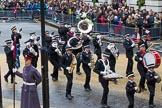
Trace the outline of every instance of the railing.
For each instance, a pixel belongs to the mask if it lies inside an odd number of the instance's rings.
[[[130,34],[131,36],[136,37],[138,28],[132,27],[122,26],[116,25],[109,23],[102,24],[100,23],[94,22],[93,32],[94,31],[99,32],[103,34],[105,34],[111,36],[122,36],[126,34]],[[30,10],[20,9],[22,10],[18,10],[15,12],[12,10],[3,11],[2,9],[0,12],[0,19],[4,19],[11,20],[16,18],[17,19],[40,19],[40,11],[38,10]],[[67,14],[58,13],[53,11],[45,11],[45,19],[54,23],[58,23],[63,22],[71,25],[76,26],[80,19],[77,15]],[[161,39],[162,26],[154,28],[156,27],[154,27],[146,29],[150,31],[149,35],[154,39]],[[141,35],[143,35],[145,31],[144,32],[143,30]]]

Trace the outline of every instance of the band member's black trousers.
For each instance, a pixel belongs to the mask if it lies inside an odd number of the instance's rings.
[[[76,73],[79,72],[80,72],[80,67],[81,63],[80,56],[80,52],[82,52],[82,48],[78,48],[80,49],[73,50],[73,54],[75,55],[77,62],[76,69]]]
[[[115,67],[116,61],[114,60],[109,60],[110,71],[111,69],[114,73],[115,71]]]
[[[91,70],[89,66],[83,66],[85,65],[82,66],[84,71],[86,75],[86,77],[84,86],[85,90],[86,88],[90,89],[90,85],[89,82],[90,84],[91,74]]]
[[[126,75],[130,73],[131,71],[132,73],[133,67],[133,59],[132,58],[128,58],[127,67],[126,71]]]
[[[14,77],[13,73],[12,68],[13,70],[13,63],[12,62],[8,62],[8,67],[9,71],[8,72],[5,76],[5,78],[8,78],[10,74],[11,76],[11,83],[13,83],[13,75]]]
[[[31,64],[36,68],[37,68],[37,64],[38,58],[36,57],[35,56],[32,60]]]
[[[64,45],[63,43],[62,50],[62,54],[66,53],[65,52],[65,48],[67,44],[67,43],[66,41]]]
[[[149,105],[154,105],[154,100],[155,88],[155,84],[150,85],[152,84],[147,84],[149,92],[150,92],[149,101]]]
[[[71,91],[73,83],[73,74],[65,73],[67,74],[65,74],[67,79],[66,92],[66,96],[69,95],[71,95]]]
[[[57,60],[50,60],[50,61],[53,66],[53,73],[51,75],[52,77],[58,79],[58,73],[59,65],[59,61]]]
[[[100,79],[101,84],[103,88],[103,93],[102,97],[101,104],[103,104],[107,105],[107,102],[109,90],[108,85],[109,87],[109,81],[104,79]]]
[[[128,108],[134,108],[134,94],[126,93],[129,103]]]
[[[80,72],[80,69],[81,61],[79,57],[76,58],[77,61],[76,72]]]
[[[144,64],[137,64],[137,68],[139,73],[141,77],[140,79],[139,86],[140,88],[145,89],[145,84],[146,74],[147,70],[143,68],[145,67],[141,66]]]

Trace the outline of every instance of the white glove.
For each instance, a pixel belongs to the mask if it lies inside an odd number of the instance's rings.
[[[142,58],[140,56],[139,60],[142,61]]]
[[[105,72],[101,71],[100,74],[105,75],[103,76],[107,75],[107,72]]]
[[[11,46],[11,50],[14,50],[14,46]]]
[[[36,52],[34,52],[34,55],[37,56],[39,54]]]
[[[34,44],[37,45],[40,43],[38,41],[34,41]]]
[[[70,67],[66,67],[66,71],[67,69],[68,71],[72,68]]]
[[[139,87],[134,87],[135,90],[139,89],[137,88]]]
[[[154,76],[155,79],[159,78],[157,77],[159,76]]]
[[[111,73],[109,74],[114,73],[112,70],[108,70],[108,72]]]
[[[132,47],[136,46],[135,45],[134,42],[131,46]]]
[[[59,50],[60,49],[55,49],[55,52],[58,52]]]
[[[31,46],[30,49],[29,49],[32,54],[34,51],[34,50]]]
[[[88,63],[88,66],[91,66],[91,63]]]
[[[17,70],[17,68],[14,68],[12,70],[14,74]]]

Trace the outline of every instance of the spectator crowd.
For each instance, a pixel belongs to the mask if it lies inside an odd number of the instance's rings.
[[[127,6],[127,4],[125,0],[113,0],[112,4],[105,3],[107,2],[101,3],[96,3],[96,5],[92,5],[89,3],[84,2],[81,0],[67,0],[65,1],[51,0],[49,1],[45,1],[45,8],[47,12],[56,16],[62,14],[60,15],[71,16],[69,17],[64,17],[63,22],[66,22],[66,20],[71,20],[73,17],[74,21],[70,23],[76,23],[82,19],[82,16],[85,17],[90,20],[94,23],[97,23],[101,26],[97,28],[99,28],[101,32],[106,32],[107,28],[107,23],[113,24],[120,27],[123,26],[136,28],[140,28],[138,29],[141,30],[144,28],[160,28],[162,24],[162,12],[160,13],[154,12],[153,10],[149,10],[143,9],[142,10],[136,9],[136,10],[132,7]],[[18,9],[36,10],[40,10],[40,1],[36,0],[13,0],[9,1],[7,0],[5,1],[1,1],[0,4],[0,10],[6,10],[15,8]],[[60,21],[60,17],[56,17],[58,21],[59,19]]]

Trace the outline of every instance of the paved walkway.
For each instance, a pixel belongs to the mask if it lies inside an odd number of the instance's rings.
[[[100,108],[100,102],[102,94],[102,88],[99,82],[98,81],[98,77],[93,71],[92,74],[91,84],[92,92],[88,93],[84,91],[83,85],[84,83],[85,75],[82,70],[82,74],[80,76],[75,74],[75,71],[74,74],[74,80],[73,84],[72,93],[74,96],[74,100],[70,101],[65,98],[65,93],[66,79],[61,70],[59,73],[59,81],[55,82],[52,81],[50,75],[52,71],[52,66],[49,62],[49,86],[50,92],[49,90],[50,98],[50,104],[51,108]],[[125,85],[127,81],[127,78],[122,78],[124,79],[119,80],[118,85],[116,85],[111,82],[110,83],[110,90],[108,104],[114,108],[126,108],[128,104],[128,102],[125,93]],[[1,66],[2,78],[3,104],[4,108],[13,108],[13,102],[12,98],[13,94],[13,88],[12,84],[8,83],[5,82],[3,77],[7,70],[7,66],[5,62],[5,55],[1,54],[3,55],[0,55],[1,59],[0,66]],[[135,94],[135,108],[148,108],[148,98],[149,94],[147,90],[146,92],[139,94]],[[126,64],[127,62],[124,54],[121,54],[118,59],[116,68],[117,72],[124,76],[125,76],[125,72]],[[16,82],[19,84],[16,84],[16,108],[19,108],[20,104],[21,91],[22,79],[16,77]],[[155,99],[156,100],[155,102],[157,106],[156,108],[162,108],[162,92],[160,91],[162,84],[157,84]],[[139,80],[139,75],[136,68],[136,62],[134,63],[134,67],[135,77],[136,75],[135,81],[138,82]],[[38,91],[41,104],[42,102],[42,88],[41,83],[38,87]],[[18,71],[22,71],[22,68],[24,65],[23,57],[21,55],[21,67]],[[161,74],[162,66],[155,70],[160,74]],[[40,60],[39,58],[38,65],[38,69],[40,72]]]

